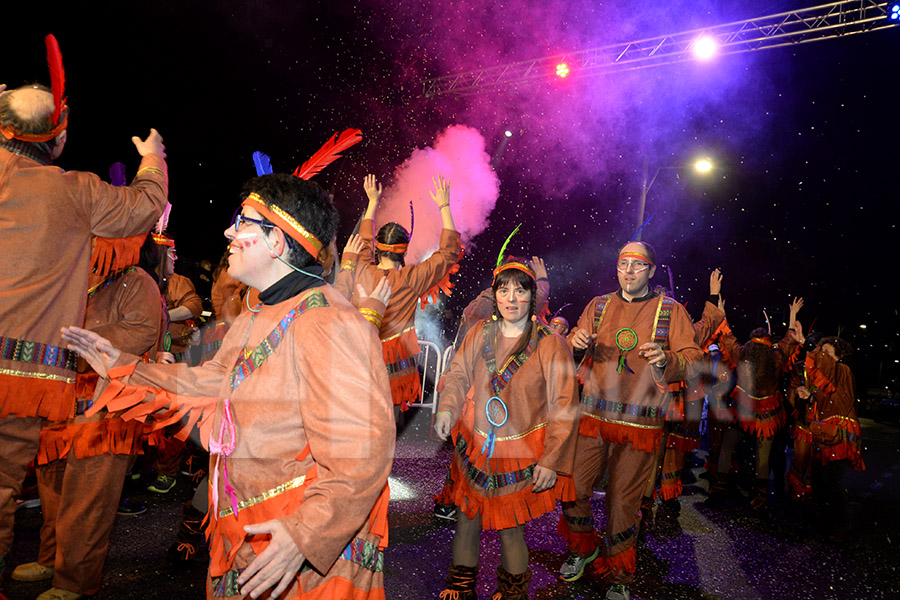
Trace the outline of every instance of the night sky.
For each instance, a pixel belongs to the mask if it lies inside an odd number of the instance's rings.
[[[37,12],[5,14],[0,79],[12,87],[34,80],[49,84],[42,36],[54,32],[64,55],[71,112],[68,144],[59,166],[107,175],[111,163],[122,160],[133,175],[139,161],[129,137],[157,128],[166,140],[174,210],[170,224],[182,260],[218,259],[226,246],[221,235],[237,205],[242,182],[255,175],[250,155],[257,149],[271,155],[276,171],[292,171],[336,131],[358,126],[365,139],[315,179],[333,191],[341,216],[340,246],[365,206],[362,177],[372,171],[390,186],[394,174],[415,149],[433,145],[439,133],[454,124],[480,131],[500,182],[499,194],[484,233],[472,238],[448,308],[458,316],[466,302],[490,283],[490,270],[502,240],[519,222],[524,225],[510,247],[512,254],[542,255],[550,268],[552,310],[571,302],[563,313],[572,323],[592,296],[615,289],[614,254],[635,232],[643,156],[659,175],[648,196],[646,213],[654,216],[642,237],[655,245],[661,263],[672,266],[676,297],[699,318],[710,269],[721,267],[728,319],[741,340],[762,321],[763,306],[772,316],[778,336],[792,296],[806,298],[800,321],[828,335],[840,332],[859,349],[851,361],[859,378],[859,397],[871,386],[897,385],[898,305],[893,275],[898,214],[895,181],[900,122],[897,118],[896,50],[900,28],[808,44],[598,77],[540,82],[519,88],[464,97],[422,97],[423,79],[454,72],[651,37],[810,6],[815,2],[761,1],[750,3],[654,0],[585,3],[572,1],[448,2],[162,0],[157,2],[48,3]],[[704,179],[684,167],[700,154],[713,158],[717,168]],[[653,283],[669,285],[666,269],[659,269]],[[515,132],[499,153],[505,129]]]

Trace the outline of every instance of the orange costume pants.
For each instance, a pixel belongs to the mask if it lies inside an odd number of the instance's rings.
[[[640,505],[645,487],[656,462],[656,454],[632,449],[630,444],[622,444],[579,435],[576,448],[576,458],[573,476],[577,498],[575,502],[562,502],[563,518],[560,524],[560,532],[567,540],[570,551],[582,554],[591,554],[596,546],[590,501],[594,486],[608,469],[609,479],[606,494],[606,506],[607,522],[600,558],[594,564],[599,574],[608,577],[610,583],[628,585],[632,583],[635,569],[635,545],[640,515]]]
[[[52,586],[85,595],[93,595],[99,590],[110,537],[130,456],[106,454],[79,459],[72,456],[37,467],[38,488],[41,499],[44,522],[41,530],[38,563],[55,569]]]
[[[0,422],[0,564],[12,545],[14,518],[16,507],[15,501],[21,492],[25,477],[28,463],[34,459],[38,452],[42,419],[38,417],[1,417]]]

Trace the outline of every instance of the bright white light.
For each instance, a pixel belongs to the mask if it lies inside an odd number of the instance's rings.
[[[867,327],[867,325],[865,324],[860,324],[860,329],[866,329]]]
[[[706,158],[702,158],[695,162],[694,166],[697,171],[701,173],[708,173],[712,170],[713,166],[712,162]]]
[[[696,58],[703,60],[707,60],[713,57],[717,53],[718,45],[716,41],[711,36],[702,36],[693,43],[692,50]]]
[[[566,78],[570,71],[566,63],[561,63],[556,66],[556,75],[561,78]]]
[[[512,137],[513,133],[509,130],[506,130],[504,133],[505,136],[508,137]]]
[[[417,499],[420,495],[414,488],[393,477],[389,477],[390,495],[390,501]]]

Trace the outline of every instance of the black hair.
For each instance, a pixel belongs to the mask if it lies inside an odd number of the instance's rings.
[[[379,230],[376,236],[376,242],[389,245],[404,244],[408,244],[410,239],[410,235],[404,227],[395,222],[389,222],[382,226]],[[391,252],[383,251],[376,248],[375,255],[377,261],[384,257],[399,263],[401,266],[405,266],[405,253]]]
[[[530,340],[537,331],[535,323],[532,319],[536,314],[536,308],[537,288],[535,280],[528,274],[519,269],[509,268],[497,274],[492,284],[494,314],[499,320],[499,312],[496,299],[497,290],[504,285],[518,285],[531,292],[531,300],[529,306],[529,313],[527,317],[527,324],[520,341],[510,354],[515,355],[524,350]],[[507,256],[503,263],[519,262],[524,264],[524,261],[512,256]]]
[[[819,342],[819,347],[829,344],[833,346],[838,359],[842,361],[848,357],[854,352],[854,348],[850,343],[843,339],[836,336],[830,336],[821,339]]]
[[[242,199],[255,192],[263,201],[267,207],[276,206],[288,213],[324,245],[335,237],[339,220],[338,212],[333,203],[331,195],[317,183],[286,174],[269,174],[251,179],[244,184],[242,191]],[[313,256],[295,240],[290,237],[295,234],[290,231],[284,231],[288,241],[289,250],[286,261],[296,268],[303,268],[316,263],[319,256]],[[275,227],[269,220],[263,219],[265,225]]]
[[[166,257],[166,247],[157,243],[149,233],[140,249],[138,266],[148,273],[160,288],[161,293],[165,293],[167,288],[168,280],[163,277],[162,270]]]
[[[741,359],[739,367],[748,377],[751,385],[755,386],[757,382],[765,381],[777,372],[775,357],[775,352],[772,346],[755,342],[751,339],[741,347]],[[769,338],[768,328],[760,327],[751,331],[751,338]],[[747,389],[748,393],[753,394],[757,391]]]

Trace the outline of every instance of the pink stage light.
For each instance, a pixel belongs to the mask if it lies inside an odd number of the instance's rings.
[[[696,58],[700,60],[709,60],[717,53],[718,45],[716,41],[712,36],[704,35],[695,40],[692,46],[692,50]]]
[[[569,73],[569,69],[566,63],[561,63],[556,66],[556,75],[561,78],[565,78]]]

